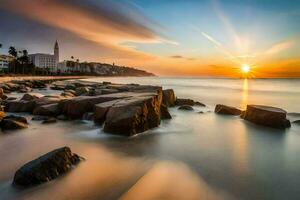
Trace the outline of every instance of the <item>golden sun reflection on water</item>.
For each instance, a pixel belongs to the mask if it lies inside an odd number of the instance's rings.
[[[245,109],[247,107],[248,101],[248,90],[249,88],[248,83],[248,79],[244,79],[243,81],[243,85],[242,98],[241,105],[240,105],[242,109]]]

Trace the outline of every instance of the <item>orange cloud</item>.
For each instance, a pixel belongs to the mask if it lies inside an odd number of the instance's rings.
[[[67,31],[87,40],[98,43],[109,48],[113,48],[133,56],[140,56],[144,58],[153,56],[134,50],[122,44],[130,42],[141,43],[159,43],[168,40],[160,38],[155,31],[147,27],[147,24],[151,24],[151,22],[136,13],[127,7],[121,5],[106,1],[96,6],[86,4],[84,1],[80,5],[79,1],[63,0],[65,1],[51,0],[46,0],[42,1],[38,0],[1,0],[0,8],[28,18],[41,23]],[[126,15],[127,11],[131,15]]]

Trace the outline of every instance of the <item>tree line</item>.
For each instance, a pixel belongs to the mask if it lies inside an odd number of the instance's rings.
[[[12,46],[10,46],[8,50],[8,54],[14,58],[9,62],[9,65],[7,73],[20,74],[34,74],[36,73],[34,64],[32,62],[31,63],[28,55],[28,51],[26,49],[19,51],[14,47]],[[0,48],[4,47],[2,46],[4,45],[0,44]]]

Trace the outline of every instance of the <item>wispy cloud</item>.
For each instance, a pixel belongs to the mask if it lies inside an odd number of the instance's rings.
[[[266,55],[272,55],[277,54],[290,48],[295,44],[295,41],[293,40],[289,40],[285,41],[275,44],[268,49],[263,53]]]
[[[136,50],[132,49],[127,46],[123,46],[124,43],[132,42],[133,43],[160,43],[164,42],[173,43],[173,42],[160,37],[154,27],[152,22],[131,8],[111,1],[100,0],[96,3],[92,3],[92,1],[74,0],[66,0],[62,1],[58,0],[1,0],[0,9],[8,11],[12,13],[26,17],[34,21],[67,31],[87,40],[109,47],[136,54],[141,53]]]

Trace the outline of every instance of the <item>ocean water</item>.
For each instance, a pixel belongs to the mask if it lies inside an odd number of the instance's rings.
[[[300,157],[300,125],[292,124],[292,128],[285,130],[279,130],[263,127],[249,123],[237,117],[215,115],[213,111],[215,104],[220,103],[243,108],[248,104],[261,104],[281,107],[289,112],[289,117],[292,121],[300,119],[300,98],[300,79],[258,79],[252,80],[230,79],[170,78],[157,77],[135,78],[93,78],[94,81],[109,81],[117,83],[134,83],[154,85],[160,85],[166,88],[173,88],[178,97],[193,99],[208,104],[206,108],[196,106],[194,112],[179,111],[176,107],[170,109],[173,120],[163,120],[161,126],[133,137],[126,138],[104,134],[102,128],[95,125],[91,122],[85,121],[60,122],[56,124],[42,125],[37,122],[30,121],[31,116],[25,114],[31,123],[28,129],[9,133],[0,133],[0,199],[56,199],[60,200],[71,199],[210,199],[250,200],[257,199],[300,199]],[[21,190],[11,186],[14,173],[20,166],[44,153],[61,146],[70,146],[73,151],[87,159],[69,173],[55,180],[37,187]],[[205,112],[200,115],[199,111]]]

